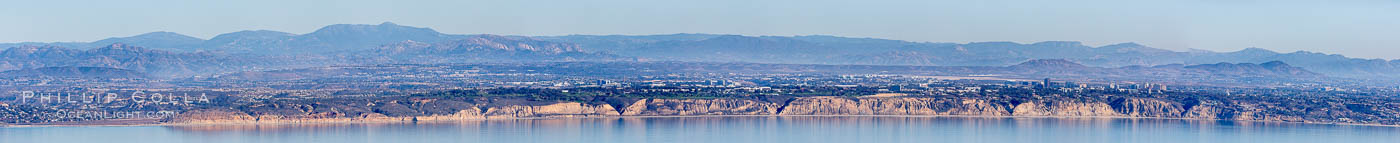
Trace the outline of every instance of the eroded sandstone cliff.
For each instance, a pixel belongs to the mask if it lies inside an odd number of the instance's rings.
[[[641,99],[630,105],[623,110],[622,115],[637,116],[656,116],[679,115],[772,115],[777,113],[781,105],[774,103],[753,100],[733,99]]]
[[[1011,115],[1007,105],[975,99],[957,99],[890,97],[864,97],[860,98],[848,97],[802,97],[794,99],[783,106],[780,115],[967,115],[990,116],[1002,116]]]
[[[579,117],[602,116],[614,116],[619,115],[616,109],[608,105],[591,105],[574,102],[559,103],[541,106],[528,106],[516,105],[497,107],[490,107],[482,114],[487,118],[521,118],[544,117]]]
[[[237,109],[204,109],[187,111],[164,121],[172,123],[206,124],[229,123],[279,123],[437,121],[492,119],[590,117],[647,116],[732,115],[896,115],[929,116],[951,115],[960,116],[1021,116],[1044,117],[1119,117],[1174,118],[1266,121],[1376,124],[1394,124],[1382,116],[1335,111],[1335,109],[1305,109],[1319,111],[1308,114],[1291,112],[1291,108],[1278,103],[1256,103],[1190,99],[1173,100],[1153,98],[1118,98],[1111,100],[1018,100],[1014,102],[964,97],[843,97],[817,96],[793,98],[784,102],[744,99],[642,99],[619,105],[600,103],[561,102],[524,104],[472,103],[455,101],[423,100],[408,102],[370,102],[363,106],[334,104],[269,104]],[[1371,110],[1389,110],[1389,107],[1367,107]],[[1337,105],[1341,108],[1358,108],[1354,106]],[[1364,120],[1358,120],[1353,118],[1369,118]]]

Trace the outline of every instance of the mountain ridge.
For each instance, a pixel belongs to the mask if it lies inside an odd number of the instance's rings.
[[[131,70],[117,68],[99,67],[82,67],[64,66],[62,67],[45,67],[29,69],[24,69],[4,71],[0,71],[0,77],[49,77],[72,78],[108,79],[123,78],[131,79],[150,78],[147,74],[142,72]]]
[[[918,65],[923,66],[1005,66],[1036,59],[1067,59],[1083,65],[1098,67],[1148,66],[1176,64],[1195,65],[1225,62],[1234,63],[1262,63],[1272,61],[1281,61],[1326,75],[1349,77],[1383,77],[1400,78],[1400,60],[1351,58],[1341,55],[1303,51],[1282,53],[1260,48],[1248,48],[1237,51],[1221,52],[1196,50],[1182,51],[1167,50],[1130,42],[1093,47],[1076,41],[1046,41],[1031,43],[1003,42],[937,43],[868,38],[856,38],[822,35],[790,36],[755,36],[681,33],[660,35],[577,35],[555,36],[498,36],[502,38],[531,38],[535,40],[575,44],[577,51],[665,61],[742,62],[801,64]],[[309,33],[300,34],[263,30],[241,31],[222,34],[206,40],[186,36],[170,32],[155,32],[127,37],[119,37],[84,43],[79,42],[37,43],[33,42],[0,44],[6,47],[26,47],[23,45],[47,45],[80,49],[104,46],[106,42],[123,43],[172,52],[209,52],[238,54],[242,53],[285,56],[306,55],[320,56],[377,49],[384,45],[407,41],[430,43],[447,42],[471,38],[478,35],[444,34],[430,28],[406,26],[385,22],[376,25],[364,24],[336,24],[326,26]]]

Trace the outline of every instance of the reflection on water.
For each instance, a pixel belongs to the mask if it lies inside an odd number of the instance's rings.
[[[908,117],[773,117],[747,116],[743,117],[677,117],[490,120],[424,123],[257,125],[98,127],[0,128],[0,142],[121,142],[144,143],[181,142],[478,142],[614,142],[628,143],[677,142],[891,142],[1061,142],[1070,143],[1093,142],[1260,142],[1277,143],[1302,142],[1400,142],[1400,128],[1386,127],[1307,124],[1153,119],[1051,118]]]

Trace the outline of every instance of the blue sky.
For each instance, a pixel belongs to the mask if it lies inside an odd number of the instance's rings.
[[[40,1],[10,1],[0,11],[0,42],[18,42],[93,41],[109,37],[121,37],[156,31],[169,31],[207,39],[218,34],[243,30],[273,30],[302,34],[330,24],[376,24],[387,21],[410,26],[429,27],[445,33],[462,34],[494,34],[540,36],[578,34],[621,34],[628,35],[694,33],[789,36],[794,35],[828,35],[893,39],[924,42],[950,42],[1009,41],[1027,43],[1042,41],[1081,41],[1093,46],[1131,42],[1172,50],[1203,49],[1217,51],[1232,51],[1252,47],[1288,52],[1302,50],[1341,54],[1354,57],[1400,59],[1400,2],[1393,0],[1189,0],[988,0],[966,1],[922,0],[770,0],[603,0],[589,1],[509,0],[415,0],[373,1],[356,0],[320,1],[249,0],[227,1],[205,0],[147,0],[101,1],[44,0]]]

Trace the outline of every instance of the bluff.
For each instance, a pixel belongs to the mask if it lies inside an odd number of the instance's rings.
[[[788,102],[783,108],[779,115],[964,115],[987,116],[1006,116],[1011,115],[1007,105],[1003,103],[988,102],[984,100],[974,99],[923,98],[885,98],[877,97],[861,98],[839,97],[801,97]]]
[[[512,103],[508,104],[445,100],[417,100],[409,102],[391,101],[377,101],[360,105],[326,103],[307,104],[277,103],[255,105],[239,109],[203,109],[187,111],[165,120],[168,123],[195,124],[228,123],[301,123],[324,122],[388,122],[539,118],[651,116],[742,115],[783,116],[800,115],[870,115],[1025,117],[1115,117],[1138,118],[1174,118],[1220,120],[1365,124],[1396,125],[1400,119],[1385,117],[1385,113],[1375,114],[1358,111],[1348,111],[1348,108],[1366,108],[1370,111],[1399,111],[1391,107],[1360,107],[1353,105],[1302,110],[1325,110],[1328,114],[1312,114],[1294,107],[1288,107],[1288,103],[1259,102],[1254,103],[1225,100],[1145,98],[1125,97],[1106,100],[1043,99],[1039,100],[1000,100],[970,97],[850,97],[817,96],[813,97],[798,97],[782,102],[746,99],[640,99],[624,105],[599,103],[563,102],[533,103]]]

